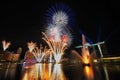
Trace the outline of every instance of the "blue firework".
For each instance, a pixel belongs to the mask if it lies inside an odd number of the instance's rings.
[[[65,25],[70,26],[74,25],[72,24],[74,21],[73,16],[74,16],[72,11],[68,6],[61,3],[58,3],[48,9],[46,13],[46,20],[48,25],[51,24],[59,25],[63,26],[67,26]]]
[[[52,24],[63,26],[67,25],[68,23],[68,18],[67,14],[62,11],[59,11],[55,13],[52,18]]]

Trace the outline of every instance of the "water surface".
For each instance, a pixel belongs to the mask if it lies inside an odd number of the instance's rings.
[[[112,63],[96,64],[89,66],[84,66],[80,64],[59,64],[47,63],[41,64],[43,63],[30,64],[22,63],[24,64],[10,63],[1,63],[0,66],[0,80],[120,80],[119,75],[120,77],[120,64],[116,63],[118,64]]]

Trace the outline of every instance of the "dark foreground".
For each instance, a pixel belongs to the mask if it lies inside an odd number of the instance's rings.
[[[30,64],[22,63],[24,64],[12,63],[1,63],[0,66],[0,80],[120,80],[120,63],[106,63],[102,64],[104,63],[95,64],[91,66],[85,66],[78,64],[55,64],[51,63],[47,64],[43,64],[39,63],[35,64]]]

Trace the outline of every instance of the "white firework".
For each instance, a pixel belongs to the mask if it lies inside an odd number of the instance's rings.
[[[54,37],[55,42],[56,41],[59,41],[61,38],[62,32],[61,34],[62,28],[60,26],[54,25],[50,25],[47,30],[47,35],[53,37]]]
[[[64,26],[68,24],[68,17],[66,13],[62,11],[57,11],[59,12],[54,13],[53,18],[52,16],[53,24],[57,25]]]

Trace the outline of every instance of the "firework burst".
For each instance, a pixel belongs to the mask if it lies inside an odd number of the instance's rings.
[[[67,41],[68,43],[67,39],[68,40],[66,36],[65,35],[58,41],[56,41],[52,38],[48,36],[44,33],[41,34],[43,34],[43,38],[42,39],[47,43],[50,48],[51,52],[52,51],[54,58],[57,63],[59,63],[61,59],[63,54],[64,54],[65,49],[67,49]]]
[[[10,42],[6,42],[5,40],[2,41],[3,47],[4,52],[7,48],[10,48],[8,47],[12,44]]]
[[[66,5],[61,3],[57,3],[59,4],[56,4],[48,9],[45,15],[47,16],[44,16],[48,19],[46,19],[47,21],[48,26],[49,24],[53,24],[65,26],[68,25],[69,26],[73,26],[74,22],[74,16],[72,10]]]
[[[64,26],[68,24],[68,17],[66,13],[62,11],[59,11],[55,13],[54,14],[52,18],[53,23],[52,21],[52,23],[56,25]]]
[[[31,41],[32,42],[28,42],[27,44],[30,52],[32,52],[37,45],[35,44],[37,43],[35,43]]]
[[[52,7],[47,10],[47,29],[45,33],[43,33],[43,37],[44,35],[43,39],[48,45],[50,48],[53,54],[54,58],[57,63],[60,62],[61,58],[64,53],[65,49],[71,44],[72,39],[71,34],[68,27],[71,20],[72,20],[71,15],[71,11],[69,7],[65,5],[61,4],[56,4],[56,5]]]

